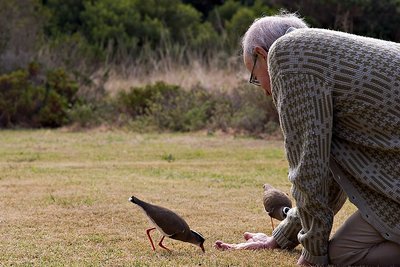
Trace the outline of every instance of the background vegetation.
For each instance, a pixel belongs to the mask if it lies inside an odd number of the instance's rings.
[[[277,127],[278,121],[270,100],[255,89],[246,85],[247,74],[243,69],[240,57],[239,39],[254,19],[261,16],[274,14],[283,8],[291,12],[298,12],[311,26],[339,30],[399,42],[400,38],[400,0],[233,0],[80,0],[1,0],[0,8],[0,127],[57,127],[67,125],[90,127],[103,124],[140,130],[157,130],[188,131],[201,129],[246,132],[256,135],[272,133]]]

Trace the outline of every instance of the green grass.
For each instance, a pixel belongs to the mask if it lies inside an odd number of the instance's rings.
[[[47,266],[96,266],[100,265],[117,266],[295,266],[301,248],[291,252],[275,250],[271,251],[239,251],[221,252],[213,248],[214,241],[241,242],[244,231],[271,233],[272,229],[262,205],[262,184],[270,183],[289,193],[290,184],[287,178],[287,164],[284,155],[282,142],[241,138],[225,135],[208,136],[204,133],[178,134],[142,134],[120,131],[105,131],[71,132],[59,130],[38,130],[34,131],[0,131],[0,265]],[[145,233],[150,224],[138,207],[127,201],[133,194],[147,201],[170,208],[183,216],[192,228],[206,236],[205,255],[195,246],[169,239],[164,240],[164,244],[171,249],[172,253],[160,250],[152,251]],[[355,209],[347,203],[345,207],[339,214],[334,229]],[[155,233],[155,240],[159,239],[161,234]]]

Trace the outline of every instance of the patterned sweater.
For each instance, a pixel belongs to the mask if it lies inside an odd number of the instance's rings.
[[[292,209],[287,218],[274,230],[273,235],[282,248],[292,249],[300,243],[303,247],[302,254],[307,261],[316,264],[328,264],[328,243],[334,215],[342,206],[348,196],[349,200],[356,205],[365,220],[375,227],[384,238],[400,244],[400,44],[333,31],[317,29],[298,29],[279,38],[272,46],[269,52],[268,62],[272,88],[272,96],[278,112],[284,137],[286,154],[289,164],[289,179],[292,184],[292,194],[297,203],[297,208]]]

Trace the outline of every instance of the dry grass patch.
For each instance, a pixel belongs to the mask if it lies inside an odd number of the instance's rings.
[[[221,252],[213,249],[213,243],[219,239],[229,242],[242,241],[242,234],[246,231],[271,233],[271,227],[262,206],[262,184],[268,182],[288,192],[290,185],[286,177],[287,167],[281,142],[239,138],[224,135],[208,136],[202,133],[192,134],[138,134],[120,131],[104,131],[74,132],[40,130],[36,131],[0,131],[0,138],[0,242],[0,264],[5,265],[23,265],[80,266],[84,265],[141,266],[294,266],[299,255],[299,249],[292,252],[276,251],[247,251]],[[137,206],[127,201],[133,193],[144,200],[170,208],[183,216],[192,228],[202,233],[206,238],[206,253],[202,254],[198,247],[168,239],[163,243],[173,250],[172,254],[159,249],[153,253],[144,231],[150,224]],[[355,209],[347,204],[334,227]],[[170,161],[165,155],[174,156]],[[162,237],[157,233],[155,239]]]
[[[216,61],[211,64],[207,64],[196,59],[188,65],[180,65],[175,62],[171,64],[167,64],[167,60],[159,66],[155,66],[149,73],[143,72],[142,69],[136,66],[113,68],[117,71],[112,71],[108,74],[108,78],[104,85],[105,89],[112,95],[122,90],[126,90],[132,87],[140,87],[162,81],[168,84],[178,85],[183,88],[189,89],[198,86],[205,88],[211,91],[216,90],[228,91],[244,81],[248,81],[248,71],[242,65],[242,61],[241,57],[233,57],[227,61],[225,60],[221,68],[222,64]],[[97,76],[101,77],[104,70],[99,70],[98,73],[93,75],[95,82]]]

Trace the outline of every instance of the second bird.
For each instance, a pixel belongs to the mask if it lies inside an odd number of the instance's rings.
[[[164,249],[169,250],[162,243],[165,237],[186,242],[191,243],[198,246],[205,252],[204,246],[203,244],[205,240],[203,236],[195,231],[191,230],[185,220],[174,212],[166,208],[154,205],[143,201],[133,196],[128,199],[133,203],[141,207],[147,216],[154,225],[155,227],[147,229],[146,232],[151,244],[153,250],[156,250],[150,234],[151,231],[157,229],[160,231],[163,236],[158,245]]]
[[[277,219],[277,220],[281,221],[285,219],[288,211],[292,208],[292,203],[289,197],[283,191],[279,190],[268,184],[263,185],[264,190],[264,194],[263,201],[264,207],[271,219],[272,228],[274,229],[274,225],[272,219],[273,218]]]

